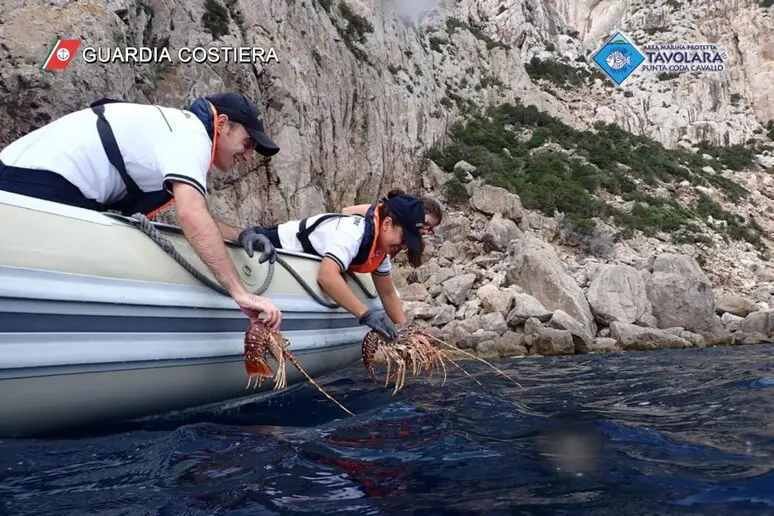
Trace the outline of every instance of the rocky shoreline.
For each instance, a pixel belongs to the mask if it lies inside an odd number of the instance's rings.
[[[394,275],[408,318],[425,327],[437,337],[479,357],[541,356],[681,348],[693,348],[774,342],[774,312],[765,300],[754,301],[733,293],[723,292],[713,286],[695,257],[663,245],[641,256],[624,242],[603,239],[604,226],[587,239],[584,252],[562,228],[558,221],[524,209],[518,196],[503,189],[469,179],[466,186],[470,205],[457,211],[449,211],[433,237],[429,238],[425,263],[415,270],[399,260]],[[769,282],[756,285],[761,296],[768,296]]]

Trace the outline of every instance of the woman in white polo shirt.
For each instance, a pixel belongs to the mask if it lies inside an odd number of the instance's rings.
[[[328,213],[311,216],[305,219],[286,222],[277,226],[249,228],[246,232],[266,236],[275,248],[314,254],[323,258],[319,270],[317,280],[323,291],[338,304],[357,317],[361,323],[381,333],[385,338],[392,339],[397,336],[397,327],[406,324],[406,318],[391,276],[390,250],[398,246],[406,246],[411,264],[417,266],[421,264],[421,254],[423,249],[421,231],[425,221],[425,213],[423,201],[406,194],[383,199],[369,208],[365,216],[347,215],[339,213]],[[366,307],[351,290],[341,274],[347,270],[359,273],[370,273],[385,312],[374,312]]]
[[[425,224],[420,232],[423,236],[434,232],[435,228],[440,224],[443,218],[443,209],[440,203],[434,199],[427,197],[421,197],[425,211]],[[342,213],[349,215],[356,215],[365,216],[371,205],[367,204],[360,204],[343,208]],[[402,188],[394,188],[389,191],[385,197],[387,199],[406,193]],[[390,252],[390,257],[394,259],[397,254],[406,249],[405,246],[393,248]]]

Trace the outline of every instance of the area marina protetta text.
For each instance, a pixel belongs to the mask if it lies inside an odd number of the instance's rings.
[[[726,53],[720,51],[716,45],[670,44],[649,44],[644,46],[645,53],[647,57],[647,64],[643,64],[643,70],[648,71],[721,71],[725,70]]]

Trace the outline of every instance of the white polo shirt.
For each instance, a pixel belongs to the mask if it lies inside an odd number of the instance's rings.
[[[322,221],[309,236],[310,243],[319,255],[333,259],[339,266],[342,272],[348,269],[352,261],[357,255],[364,236],[365,226],[363,217],[354,215],[334,218]],[[299,230],[300,220],[285,222],[278,225],[278,235],[282,249],[303,252],[303,248],[296,235]],[[372,274],[388,276],[391,272],[391,263],[389,254],[385,254],[385,258]],[[307,227],[311,226],[322,214],[307,218]]]
[[[166,187],[171,193],[171,186],[166,180],[176,180],[188,183],[205,195],[207,174],[210,164],[212,143],[202,122],[190,112],[178,109],[126,103],[105,104],[105,117],[112,127],[128,173],[142,191],[156,191]],[[126,188],[117,170],[110,163],[101,143],[96,126],[97,116],[88,108],[66,115],[16,140],[0,152],[0,161],[9,166],[45,170],[59,174],[79,188],[85,197],[107,205],[119,200],[126,194]]]

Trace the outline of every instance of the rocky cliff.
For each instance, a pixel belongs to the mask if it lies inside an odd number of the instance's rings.
[[[224,88],[240,88],[256,96],[266,108],[268,127],[285,150],[268,164],[213,179],[217,209],[243,220],[286,218],[371,198],[392,184],[416,185],[418,160],[424,150],[442,140],[449,124],[478,106],[520,98],[579,128],[602,120],[654,138],[668,146],[704,139],[716,144],[744,143],[774,117],[774,37],[772,11],[755,1],[726,0],[702,2],[608,0],[562,1],[527,0],[520,2],[472,0],[438,2],[313,0],[278,2],[251,2],[231,0],[144,0],[25,2],[10,0],[0,5],[0,116],[9,122],[0,129],[0,143],[103,95],[182,106],[199,94]],[[659,77],[651,73],[637,74],[617,89],[587,62],[593,51],[616,29],[626,31],[637,43],[710,42],[719,44],[728,54],[728,72]],[[93,47],[141,46],[176,49],[200,45],[273,47],[279,60],[248,64],[87,64],[77,57],[65,72],[41,72],[39,66],[56,37],[76,37]],[[545,66],[534,66],[533,57]]]
[[[283,151],[249,170],[211,174],[212,207],[218,214],[235,223],[266,223],[368,201],[397,183],[414,190],[427,190],[458,206],[452,230],[472,235],[464,266],[473,267],[473,282],[461,270],[445,267],[425,277],[454,284],[418,302],[454,308],[454,320],[500,312],[506,324],[569,317],[593,338],[600,329],[612,333],[635,331],[629,325],[676,325],[696,334],[718,331],[708,286],[766,303],[773,272],[765,264],[773,226],[774,8],[769,0],[292,0],[252,3],[238,0],[7,1],[0,5],[0,144],[102,96],[184,107],[192,98],[219,89],[240,89],[256,97],[265,109],[269,131]],[[716,43],[726,55],[725,72],[673,73],[637,72],[618,88],[589,62],[595,50],[619,29],[638,43]],[[45,72],[39,69],[51,45],[58,38],[81,38],[86,46],[168,48],[173,56],[182,46],[254,46],[275,49],[278,60],[241,64],[86,64],[78,55],[65,71]],[[535,111],[500,114],[501,125],[477,136],[490,140],[455,145],[454,123],[478,114],[487,105],[535,106]],[[670,319],[675,292],[665,290],[677,267],[703,287],[688,286],[690,323]],[[471,289],[481,289],[482,274],[497,274],[478,308],[466,304]],[[519,193],[496,213],[484,205],[502,197]],[[689,256],[690,264],[680,258],[658,262],[660,252]],[[603,307],[604,292],[617,292],[619,302]],[[428,318],[448,319],[452,308],[436,309]],[[496,297],[506,282],[513,296],[507,301]],[[493,195],[487,184],[505,188]]]

